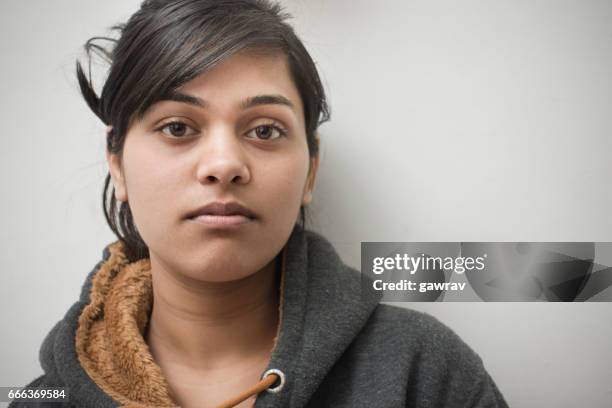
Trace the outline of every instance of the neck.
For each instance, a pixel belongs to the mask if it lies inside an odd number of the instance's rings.
[[[276,264],[275,259],[261,270],[246,278],[237,281],[216,283],[187,282],[155,264],[152,258],[151,269],[154,300],[146,338],[155,360],[162,366],[186,367],[198,371],[209,371],[251,361],[255,364],[264,357],[269,358],[272,350],[278,324],[279,299],[276,278]]]

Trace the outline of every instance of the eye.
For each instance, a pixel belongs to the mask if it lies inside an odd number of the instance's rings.
[[[270,140],[275,139],[286,136],[287,132],[284,128],[275,123],[269,123],[267,124],[261,124],[250,130],[247,134],[249,137],[258,139],[263,140]]]
[[[183,122],[177,121],[173,121],[168,123],[167,123],[158,129],[160,131],[164,134],[176,138],[180,138],[193,135],[193,134],[198,133],[192,128]]]

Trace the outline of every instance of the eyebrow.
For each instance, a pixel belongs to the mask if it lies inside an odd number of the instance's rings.
[[[252,107],[263,105],[283,105],[288,107],[293,110],[295,110],[293,103],[287,98],[281,95],[275,94],[277,95],[259,95],[248,98],[241,103],[241,109],[245,110]]]
[[[282,95],[278,94],[263,94],[250,97],[247,98],[240,103],[240,109],[245,110],[256,106],[267,105],[281,105],[286,106],[295,111],[295,106],[289,99]],[[160,99],[160,101],[166,100],[189,104],[201,108],[206,108],[209,104],[204,100],[198,97],[177,91],[171,91]]]

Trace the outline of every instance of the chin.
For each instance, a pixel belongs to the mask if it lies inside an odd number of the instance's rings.
[[[242,261],[239,256],[231,255],[233,256],[212,257],[205,259],[200,258],[195,259],[183,268],[179,267],[177,272],[182,270],[184,275],[191,279],[206,282],[214,282],[218,283],[235,281],[247,278],[262,269],[265,265],[261,266],[257,263],[252,261],[248,262]]]

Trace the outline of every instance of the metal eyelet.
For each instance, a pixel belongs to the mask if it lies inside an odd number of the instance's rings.
[[[280,392],[284,386],[285,382],[285,375],[281,370],[277,369],[269,369],[263,374],[261,378],[263,379],[268,376],[272,374],[274,374],[278,375],[279,379],[280,380],[276,381],[280,383],[275,387],[271,387],[265,390],[268,392],[273,393],[275,394]]]

